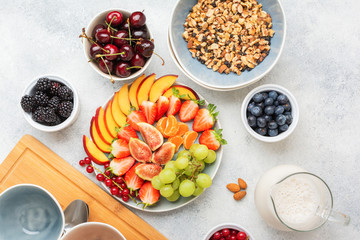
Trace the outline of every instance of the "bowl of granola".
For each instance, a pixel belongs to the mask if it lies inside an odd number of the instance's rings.
[[[173,57],[177,62],[180,69],[195,82],[204,87],[215,90],[226,91],[242,88],[259,80],[267,74],[276,64],[281,54],[285,42],[286,22],[283,8],[278,0],[267,1],[263,0],[236,0],[232,1],[226,0],[180,0],[173,10],[169,27],[169,47],[172,51]]]

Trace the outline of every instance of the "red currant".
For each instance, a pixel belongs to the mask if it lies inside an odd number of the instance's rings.
[[[112,187],[111,190],[111,194],[114,195],[118,195],[119,193],[119,188],[117,187]]]
[[[89,157],[85,157],[84,160],[85,164],[91,164],[91,161]]]
[[[106,179],[105,181],[105,185],[109,187],[113,184],[111,179]]]
[[[125,188],[123,190],[123,195],[128,195],[130,193],[129,189]]]
[[[222,237],[221,236],[219,232],[215,232],[213,235],[213,239],[218,240]]]
[[[236,236],[238,232],[239,231],[237,231],[233,229],[230,230],[230,235],[232,236]]]
[[[246,240],[247,238],[247,234],[244,232],[239,232],[236,237],[237,240]]]
[[[118,196],[121,197],[122,197],[122,190],[120,188],[119,191]]]
[[[99,173],[99,175],[98,173],[96,177],[97,179],[97,180],[101,182],[102,180],[103,182],[105,178],[103,174]]]
[[[135,197],[136,196],[136,192],[135,191],[131,191],[130,196]]]
[[[94,172],[94,168],[93,167],[89,165],[90,166],[87,166],[86,170],[89,174],[90,173]]]
[[[114,176],[111,178],[113,182],[116,182],[117,177],[115,176]]]
[[[111,175],[111,171],[109,170],[105,170],[104,174],[107,176],[110,176]]]
[[[136,199],[141,200],[140,195],[138,195],[137,194]]]
[[[110,163],[105,163],[104,166],[105,170],[106,169],[110,166]]]
[[[236,236],[230,235],[230,240],[236,240]]]
[[[80,166],[85,166],[85,161],[84,160],[80,160],[79,163]]]
[[[120,184],[124,183],[124,179],[123,181],[122,177],[119,176],[118,178],[117,176],[115,182],[119,184]]]
[[[225,237],[229,236],[230,234],[230,230],[228,229],[223,229],[222,231],[222,235]]]
[[[122,189],[126,189],[127,187],[128,186],[124,183],[121,183],[120,186]]]
[[[129,201],[129,196],[127,195],[123,195],[122,198],[122,200],[126,202]]]

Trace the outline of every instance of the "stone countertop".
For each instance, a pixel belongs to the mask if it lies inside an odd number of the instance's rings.
[[[130,11],[145,10],[149,27],[155,37],[156,51],[165,59],[166,65],[161,67],[161,60],[155,57],[147,70],[147,74],[154,72],[159,76],[171,73],[179,74],[180,81],[190,85],[210,102],[217,104],[225,136],[229,144],[225,146],[222,163],[211,187],[195,201],[180,209],[164,213],[151,213],[130,209],[170,239],[200,239],[212,226],[225,222],[233,222],[244,226],[258,239],[287,239],[291,240],[310,239],[360,239],[360,206],[359,177],[360,155],[359,151],[360,115],[360,48],[359,1],[309,1],[282,0],[287,20],[287,33],[285,47],[279,61],[272,71],[260,81],[246,88],[229,92],[218,92],[205,89],[185,77],[177,68],[170,57],[167,46],[167,24],[176,1],[165,0],[153,1],[140,0],[108,1],[2,1],[0,11],[0,51],[2,55],[0,62],[0,75],[1,79],[0,98],[1,105],[0,152],[0,164],[24,133],[33,135],[75,167],[95,181],[77,162],[85,156],[82,146],[82,134],[88,134],[90,120],[98,106],[104,103],[112,93],[121,87],[122,83],[112,84],[92,70],[85,59],[79,35],[94,15],[103,10],[114,8],[122,8]],[[320,176],[330,185],[334,198],[334,208],[350,215],[352,219],[349,227],[328,223],[320,229],[309,233],[287,233],[274,230],[263,221],[256,210],[253,197],[256,183],[265,171],[279,164],[296,164]],[[246,94],[255,87],[267,83],[276,83],[289,89],[296,96],[300,109],[300,120],[294,133],[283,142],[271,144],[261,143],[249,135],[240,120],[240,106]],[[76,122],[70,127],[58,133],[45,133],[32,128],[25,120],[19,104],[23,90],[29,81],[43,74],[51,74],[63,76],[77,88],[80,98],[81,112]],[[248,195],[240,202],[235,202],[226,187],[227,183],[235,181],[240,176],[248,182]]]

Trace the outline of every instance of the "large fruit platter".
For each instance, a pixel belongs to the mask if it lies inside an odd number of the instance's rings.
[[[207,188],[211,186],[214,177],[221,162],[222,154],[222,144],[226,144],[226,140],[222,139],[221,127],[217,117],[216,106],[209,103],[192,89],[176,82],[178,75],[167,75],[157,78],[155,73],[147,76],[143,75],[138,78],[129,86],[125,84],[102,106],[98,107],[95,114],[90,123],[90,139],[84,134],[83,139],[84,149],[88,157],[80,161],[80,165],[85,166],[88,173],[94,173],[109,194],[129,206],[146,211],[157,212],[172,210],[188,204],[199,196]]]

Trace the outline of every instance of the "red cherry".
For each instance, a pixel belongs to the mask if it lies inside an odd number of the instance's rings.
[[[113,11],[109,13],[108,14],[106,18],[106,21],[110,24],[111,22],[111,26],[118,26],[122,23],[123,19],[123,17],[122,13],[121,13],[117,11]]]
[[[121,38],[129,38],[129,34],[127,30],[120,30],[115,33],[114,37],[115,37],[117,38],[113,38],[113,42],[116,46],[120,47],[125,44],[128,44],[129,41],[124,39],[118,39]]]
[[[90,55],[92,58],[96,58],[97,53],[98,54],[101,54],[102,52],[101,46],[99,44],[95,44],[95,43],[91,45],[90,50]]]
[[[119,52],[119,50],[115,45],[111,44],[107,44],[104,48],[103,54],[105,54],[105,57],[106,59],[111,61],[116,59],[118,55],[113,55],[114,54],[120,53]],[[111,54],[111,55],[107,55],[110,54]]]
[[[106,28],[103,24],[99,24],[97,25],[93,28],[92,35],[94,38],[95,36],[95,34],[99,31],[103,29],[107,29]]]
[[[104,181],[105,177],[103,174],[99,173],[99,175],[98,173],[96,177],[97,179],[97,180],[101,182],[102,181]]]
[[[120,55],[121,60],[125,61],[129,61],[133,58],[134,54],[134,50],[133,49],[130,45],[126,44],[124,44],[120,47],[119,52],[123,54]]]
[[[115,70],[115,74],[120,77],[127,77],[131,75],[130,65],[128,63],[124,62],[120,62],[116,65]]]
[[[229,236],[230,234],[230,230],[228,229],[223,229],[222,231],[222,235],[225,237]]]
[[[137,39],[141,39],[139,38],[146,39],[148,38],[148,34],[146,29],[145,28],[143,29],[133,29],[131,32],[132,38]]]
[[[85,157],[84,160],[85,164],[91,164],[91,161],[89,157]]]
[[[221,238],[221,234],[219,232],[215,232],[213,235],[213,239],[215,240],[219,240]]]
[[[104,181],[105,185],[109,187],[113,184],[111,179],[107,179]]]
[[[105,73],[109,73],[110,70],[110,73],[113,72],[114,67],[114,63],[113,62],[108,60],[109,59],[103,58],[105,59],[99,59],[99,65],[98,65],[100,70]],[[108,70],[109,68],[109,72]]]
[[[236,237],[237,240],[246,240],[247,238],[247,234],[244,232],[238,232],[237,236]]]
[[[119,193],[119,188],[117,187],[112,187],[111,190],[111,194],[114,195],[118,195]]]
[[[130,62],[131,66],[136,66],[143,67],[145,65],[145,61],[143,57],[138,53],[136,53],[133,58],[132,58]]]
[[[104,166],[105,170],[106,169],[110,166],[110,163],[105,163]]]
[[[129,28],[128,19],[124,19],[124,20],[120,27],[118,27],[122,30],[127,30],[128,32]]]
[[[154,43],[151,41],[146,39],[142,39],[141,41],[136,44],[136,51],[146,58],[152,57],[150,56],[152,55],[154,48]]]
[[[146,16],[141,12],[137,11],[138,12],[134,12],[130,15],[129,19],[130,21],[130,25],[135,28],[139,28],[145,25],[146,20]]]
[[[86,170],[89,174],[90,173],[94,172],[94,168],[93,167],[89,165],[90,166],[87,166]]]
[[[80,166],[85,166],[85,161],[84,160],[80,160],[79,163]]]
[[[95,37],[97,41],[103,44],[106,44],[110,42],[111,40],[110,34],[107,29],[102,29],[97,32],[96,31]]]

